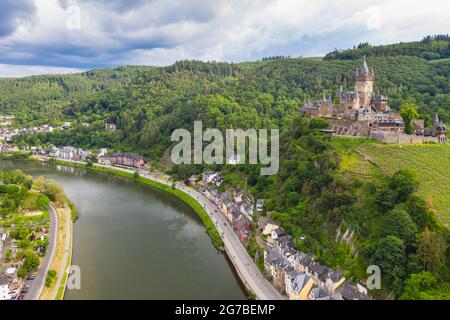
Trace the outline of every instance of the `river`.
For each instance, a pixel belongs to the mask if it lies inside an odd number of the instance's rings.
[[[81,267],[81,290],[67,290],[64,299],[245,299],[246,295],[227,258],[214,248],[201,221],[192,209],[177,198],[160,190],[117,176],[75,168],[28,161],[16,161],[0,160],[0,170],[19,169],[34,177],[41,176],[55,180],[63,186],[66,193],[79,210],[79,218],[74,225],[73,253],[72,264]]]

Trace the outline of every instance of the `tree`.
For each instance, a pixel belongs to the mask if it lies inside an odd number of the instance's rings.
[[[408,169],[402,169],[397,171],[393,176],[389,178],[378,187],[375,196],[375,202],[379,210],[382,212],[388,211],[395,207],[396,204],[402,203],[408,200],[411,195],[418,189],[419,181],[416,173]]]
[[[428,272],[422,272],[417,274],[412,274],[409,279],[405,283],[404,289],[400,299],[403,300],[427,300],[434,299],[433,295],[426,292],[436,288],[438,283],[436,277],[432,274]]]
[[[404,243],[408,246],[414,243],[416,239],[417,227],[414,223],[409,215],[406,211],[403,206],[398,206],[388,213],[385,219],[382,232],[385,236],[392,235],[404,241]]]
[[[441,269],[445,264],[446,260],[446,256],[447,244],[444,238],[440,234],[433,232],[426,228],[421,237],[421,241],[418,247],[417,252],[418,255],[423,264],[424,269],[436,275],[438,275]]]
[[[67,200],[65,199],[67,199],[62,187],[54,181],[47,181],[47,182],[44,188],[44,192],[51,200],[55,201],[61,205]]]
[[[406,206],[408,213],[420,230],[422,230],[426,227],[430,228],[434,228],[436,223],[433,214],[429,209],[425,200],[421,197],[416,194],[412,194],[406,203]]]
[[[11,260],[12,254],[12,250],[8,250],[5,255],[5,259],[7,263],[8,262]]]
[[[414,132],[413,123],[412,125],[413,120],[417,118],[419,114],[418,114],[416,105],[411,102],[407,102],[402,105],[401,106],[400,111],[400,115],[402,118],[404,122],[405,126],[405,131],[407,134],[411,134]]]
[[[405,273],[405,263],[406,259],[405,254],[405,247],[404,242],[400,239],[394,236],[387,236],[387,237],[380,239],[377,244],[377,247],[371,258],[372,263],[379,266],[381,270],[382,274],[386,275],[387,279],[393,283],[393,286],[399,289],[399,285],[401,280]]]
[[[140,135],[139,145],[142,147],[146,148],[151,146],[155,142],[159,135],[160,134],[158,125],[153,122],[146,122],[142,130],[141,137]]]
[[[32,272],[36,271],[40,265],[40,261],[38,256],[34,253],[30,251],[26,251],[23,255],[24,262],[18,272],[18,276],[21,278],[25,278]]]
[[[404,202],[408,200],[409,196],[417,190],[419,183],[419,181],[416,173],[408,169],[401,169],[393,175],[390,181],[390,189],[396,191],[395,200],[398,203]]]
[[[43,189],[45,185],[45,178],[42,176],[37,177],[34,181],[34,185],[36,189],[40,191],[43,190]]]

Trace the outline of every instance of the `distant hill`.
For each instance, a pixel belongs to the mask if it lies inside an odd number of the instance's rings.
[[[323,94],[331,95],[338,91],[340,86],[350,90],[354,90],[354,70],[363,60],[328,60],[281,57],[273,57],[264,61],[237,63],[189,61],[180,61],[168,67],[128,66],[94,70],[77,74],[36,76],[17,79],[4,79],[0,81],[0,114],[11,114],[16,116],[15,126],[40,125],[46,123],[57,125],[66,120],[76,124],[73,131],[51,135],[43,134],[38,137],[42,142],[91,148],[101,146],[139,152],[159,159],[171,143],[170,134],[176,128],[190,128],[194,120],[201,119],[208,127],[227,128],[264,128],[275,126],[283,130],[289,128],[304,102],[322,98]],[[407,56],[390,56],[386,57],[368,57],[367,62],[375,71],[375,91],[388,95],[389,105],[396,109],[409,99],[415,100],[422,118],[430,120],[437,111],[445,123],[450,123],[450,94],[449,85],[450,63],[448,59],[428,61],[419,57]],[[104,121],[117,124],[117,132],[104,132]]]
[[[328,54],[323,58],[326,60],[353,60],[362,58],[364,55],[368,57],[382,57],[405,56],[413,56],[429,60],[443,59],[450,58],[450,37],[447,35],[438,35],[434,36],[428,36],[420,41],[411,42],[386,45],[373,46],[368,43],[362,43],[352,49],[340,50],[336,50]]]

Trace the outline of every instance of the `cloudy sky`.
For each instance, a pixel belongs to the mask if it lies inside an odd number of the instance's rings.
[[[446,0],[226,0],[0,0],[0,77],[48,73],[63,73],[102,67],[124,65],[168,65],[179,59],[215,60],[236,62],[254,60],[273,55],[308,56],[322,55],[336,48],[342,49],[367,41],[373,44],[383,44],[421,39],[424,35],[450,33],[450,1]]]

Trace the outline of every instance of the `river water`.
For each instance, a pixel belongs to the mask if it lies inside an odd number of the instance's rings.
[[[214,248],[200,220],[193,210],[179,199],[162,191],[113,175],[88,171],[83,169],[52,165],[29,161],[16,161],[0,160],[0,170],[19,169],[34,177],[41,176],[55,180],[63,186],[66,193],[79,210],[79,218],[74,225],[74,242],[72,264],[81,267],[81,290],[66,290],[65,299],[246,299],[245,294],[229,262],[224,255]]]

